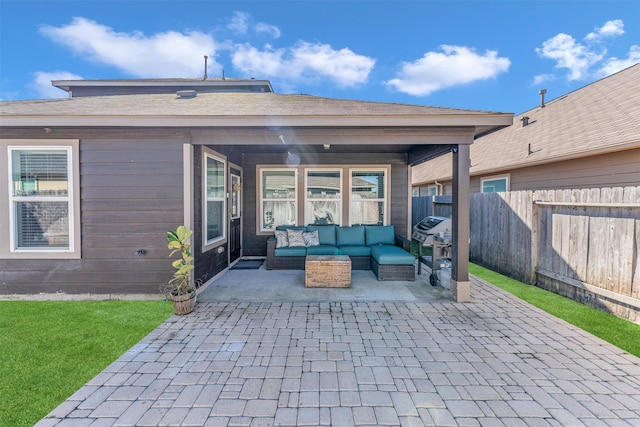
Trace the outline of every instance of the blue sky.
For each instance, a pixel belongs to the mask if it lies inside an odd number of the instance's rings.
[[[172,77],[202,78],[204,71],[204,55],[208,55],[208,76],[243,78],[270,79],[276,92],[309,94],[328,97],[519,113],[537,106],[539,89],[547,89],[546,100],[554,99],[640,61],[640,0],[492,1],[364,1],[226,1],[100,0],[66,1],[0,0],[0,100],[66,98],[66,93],[51,86],[51,79],[118,79]]]

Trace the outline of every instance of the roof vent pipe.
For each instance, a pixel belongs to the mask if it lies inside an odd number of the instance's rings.
[[[524,127],[528,125],[529,123],[529,117],[527,116],[523,116],[520,120],[522,123],[522,127]]]
[[[540,97],[540,107],[544,108],[545,106],[545,95],[547,92],[547,90],[546,89],[542,89],[539,91]]]
[[[206,55],[204,55],[204,75],[203,80],[207,80],[208,76],[207,72],[207,68],[208,56]]]

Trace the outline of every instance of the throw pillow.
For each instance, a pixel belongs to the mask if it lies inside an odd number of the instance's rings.
[[[287,231],[287,235],[290,247],[305,247],[305,241],[303,235],[303,231],[301,230],[294,230],[288,229]]]
[[[305,242],[305,247],[317,246],[320,244],[319,241],[319,235],[317,229],[316,231],[303,233],[303,237]]]
[[[281,248],[290,246],[289,245],[288,236],[287,231],[281,230],[277,230],[275,231],[276,243],[276,248]]]

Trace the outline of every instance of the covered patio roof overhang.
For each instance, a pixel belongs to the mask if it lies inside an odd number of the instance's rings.
[[[453,188],[452,201],[452,292],[456,302],[470,302],[470,283],[468,270],[469,250],[469,179],[470,161],[469,148],[476,137],[512,124],[512,114],[489,114],[483,115],[473,114],[469,116],[395,117],[341,117],[337,116],[317,118],[299,117],[269,117],[252,120],[238,120],[227,118],[218,122],[219,127],[191,129],[191,140],[192,144],[205,144],[214,141],[216,145],[236,146],[244,153],[286,153],[292,151],[299,153],[320,153],[330,148],[333,153],[406,153],[410,184],[412,167],[447,153],[452,153]],[[407,205],[407,216],[412,209]],[[406,235],[410,236],[410,230],[406,230]]]
[[[335,153],[402,153],[406,155],[408,179],[410,193],[411,167],[447,153],[452,153],[453,186],[452,221],[452,291],[457,302],[470,301],[470,285],[468,271],[469,245],[469,148],[476,137],[513,124],[513,114],[337,100],[289,95],[261,94],[241,94],[258,101],[243,110],[236,106],[227,111],[218,104],[192,104],[189,109],[172,95],[146,95],[143,99],[126,103],[121,96],[74,98],[54,104],[18,103],[8,108],[4,105],[0,121],[1,137],[62,137],[66,135],[97,134],[106,128],[112,133],[122,132],[142,137],[156,135],[169,131],[173,137],[181,139],[188,145],[233,146],[235,151],[246,153],[285,153],[291,150],[307,153],[321,152],[328,147]],[[278,107],[284,103],[264,103],[260,96],[285,97],[286,111]],[[309,111],[311,100],[321,105]],[[201,102],[207,96],[201,95],[191,101]],[[307,100],[298,106],[298,98]],[[211,94],[219,98],[222,94]]]

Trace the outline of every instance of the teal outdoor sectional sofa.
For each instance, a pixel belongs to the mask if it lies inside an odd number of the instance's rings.
[[[377,226],[365,225],[346,227],[334,225],[309,225],[305,227],[285,226],[277,227],[274,235],[267,240],[267,251],[266,266],[267,270],[278,269],[304,269],[306,255],[348,255],[352,263],[352,270],[373,270],[379,280],[402,280],[415,281],[415,272],[416,258],[411,253],[411,241],[396,234],[393,225],[383,226]]]

